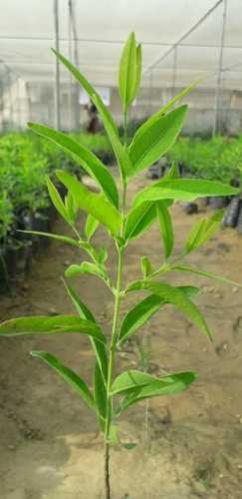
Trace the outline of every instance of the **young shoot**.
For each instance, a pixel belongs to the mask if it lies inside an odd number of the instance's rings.
[[[122,372],[116,370],[117,351],[157,312],[165,313],[165,306],[169,304],[176,308],[211,340],[212,334],[203,315],[194,301],[200,289],[191,285],[183,286],[169,284],[165,279],[169,272],[185,272],[229,282],[229,280],[188,264],[187,257],[209,239],[220,226],[221,212],[197,223],[187,238],[180,256],[173,257],[175,238],[173,226],[172,205],[176,201],[189,202],[206,196],[230,196],[238,194],[238,189],[215,181],[180,178],[175,165],[165,177],[150,186],[140,190],[132,201],[130,209],[127,209],[126,200],[130,183],[136,175],[146,170],[173,146],[183,126],[187,112],[187,105],[176,106],[182,98],[193,89],[194,84],[184,90],[140,126],[131,139],[127,137],[129,110],[139,91],[142,67],[142,49],[131,32],[122,52],[119,70],[119,90],[123,112],[124,126],[124,138],[119,137],[117,126],[110,112],[96,91],[82,73],[61,54],[54,51],[55,55],[88,94],[99,113],[116,158],[120,176],[119,184],[109,170],[95,154],[66,134],[43,125],[30,123],[30,129],[58,146],[74,159],[94,180],[101,193],[92,192],[75,176],[58,168],[55,179],[66,187],[67,195],[63,201],[54,182],[47,178],[47,184],[50,197],[59,214],[72,230],[72,237],[55,234],[41,234],[77,248],[77,252],[85,250],[87,260],[69,266],[65,273],[64,286],[77,314],[51,317],[37,316],[10,319],[0,325],[0,336],[13,336],[43,334],[53,335],[75,333],[89,337],[95,359],[92,387],[68,366],[64,365],[60,359],[50,353],[42,351],[34,351],[30,354],[43,361],[66,381],[79,394],[83,401],[96,416],[98,425],[103,436],[105,453],[104,468],[105,498],[111,499],[110,472],[110,448],[114,445],[122,445],[118,432],[117,425],[119,416],[131,406],[143,400],[164,395],[172,395],[185,391],[196,379],[196,372],[169,372],[160,377],[154,376],[145,371],[131,368]],[[112,294],[114,304],[111,336],[107,334],[72,286],[72,277],[90,274],[101,280]],[[164,259],[156,269],[146,255],[136,266],[141,267],[140,278],[135,282],[124,284],[123,275],[127,247],[132,240],[138,238],[155,222],[160,228]],[[111,279],[107,264],[108,250],[93,245],[92,238],[99,225],[103,225],[116,247],[116,282]],[[121,318],[121,303],[131,293],[139,293],[141,289],[147,295]],[[86,214],[86,222],[82,234],[78,222],[80,213]]]

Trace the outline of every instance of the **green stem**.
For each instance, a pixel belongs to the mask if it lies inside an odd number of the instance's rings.
[[[124,145],[127,145],[127,140],[128,136],[127,138],[128,126],[128,112],[126,112],[128,111],[124,112]]]
[[[112,401],[111,390],[113,374],[115,366],[115,360],[116,348],[118,333],[118,326],[120,307],[121,302],[122,298],[121,293],[122,283],[123,265],[124,249],[118,247],[118,268],[116,289],[116,293],[114,307],[114,314],[113,319],[112,334],[109,349],[109,362],[108,366],[107,387],[107,409],[105,431],[105,435],[106,443],[108,440],[111,421],[112,415]]]
[[[117,280],[115,292],[114,311],[111,338],[109,345],[108,367],[107,380],[107,399],[105,425],[105,483],[106,499],[111,499],[110,482],[110,471],[109,467],[110,459],[110,446],[109,441],[110,427],[112,420],[113,407],[111,390],[115,365],[117,344],[119,333],[119,324],[120,306],[124,295],[122,288],[123,269],[125,248],[121,244],[117,242],[118,259]],[[120,233],[121,241],[124,233],[127,186],[126,179],[121,175],[122,185],[122,220]],[[124,114],[124,144],[127,145],[127,129],[128,115],[126,111]]]

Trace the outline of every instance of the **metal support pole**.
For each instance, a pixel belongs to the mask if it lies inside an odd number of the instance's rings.
[[[149,82],[149,98],[148,111],[148,115],[150,115],[152,114],[153,100],[153,70],[150,71]]]
[[[72,30],[72,34],[73,52],[74,63],[78,68],[79,66],[79,61],[78,46],[77,42],[78,38],[76,25],[75,14],[75,6],[71,0],[70,7],[70,17]],[[80,125],[80,115],[79,94],[79,85],[75,83],[73,86],[73,98],[74,111],[73,115],[74,127],[76,129],[78,129]]]
[[[72,0],[68,0],[68,55],[69,61],[73,62],[72,61],[72,11]],[[69,121],[69,129],[71,132],[72,128],[72,76],[70,72],[69,82],[68,103],[68,107],[69,107],[68,111]]]
[[[213,132],[213,136],[215,136],[219,130],[219,115],[221,98],[222,82],[223,62],[224,48],[226,28],[227,14],[227,0],[223,0],[223,14],[222,18],[221,37],[220,47],[219,60],[218,68],[217,83],[215,91],[215,110],[214,117]]]
[[[1,79],[0,82],[0,132],[4,131],[3,130],[3,112],[4,108],[3,101],[3,83]]]
[[[8,89],[9,107],[9,127],[13,127],[14,120],[13,117],[13,101],[12,86],[11,73],[9,69],[7,74],[8,84]]]
[[[176,82],[177,70],[178,52],[178,47],[176,46],[175,45],[174,51],[173,64],[172,81],[172,99],[175,95]]]
[[[20,131],[22,127],[21,116],[21,100],[20,85],[20,81],[18,78],[16,82],[17,94],[17,105],[18,119],[18,128]]]
[[[55,102],[55,125],[58,130],[60,129],[60,67],[59,60],[56,56],[55,73],[55,86],[54,90]],[[55,49],[58,53],[59,51],[59,4],[58,0],[53,0],[54,2],[54,21],[55,45]]]

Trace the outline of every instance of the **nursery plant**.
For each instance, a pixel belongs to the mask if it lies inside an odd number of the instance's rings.
[[[192,201],[198,197],[234,195],[239,191],[235,188],[218,182],[206,180],[180,179],[175,165],[163,179],[139,191],[127,209],[127,196],[130,184],[134,177],[148,168],[172,147],[183,125],[187,111],[187,105],[175,106],[192,89],[193,85],[184,90],[138,128],[131,142],[126,144],[126,132],[122,143],[114,119],[96,91],[79,70],[61,54],[54,51],[56,56],[86,91],[97,108],[115,155],[119,169],[120,177],[119,182],[92,151],[79,142],[61,132],[39,124],[30,123],[29,127],[38,134],[55,143],[73,158],[96,182],[100,189],[100,193],[94,193],[72,174],[61,170],[56,171],[57,180],[66,187],[66,195],[63,201],[51,178],[46,179],[51,200],[61,216],[70,227],[74,237],[56,234],[42,234],[86,252],[88,260],[68,266],[63,283],[76,311],[76,315],[20,317],[8,320],[0,325],[0,336],[19,336],[23,334],[73,334],[89,336],[95,359],[92,387],[56,356],[44,351],[32,351],[31,355],[45,362],[76,390],[90,410],[94,413],[103,436],[105,455],[104,463],[105,499],[111,499],[110,478],[110,449],[112,445],[123,445],[120,439],[117,424],[119,416],[131,406],[147,398],[181,393],[196,380],[195,372],[168,372],[161,377],[157,377],[141,370],[131,369],[116,373],[116,359],[118,350],[157,312],[164,309],[167,304],[174,306],[211,339],[212,334],[203,315],[194,301],[199,293],[199,288],[191,285],[183,286],[169,284],[165,279],[169,272],[186,272],[227,282],[231,281],[190,265],[186,260],[188,255],[207,241],[218,229],[223,213],[219,212],[212,216],[197,223],[187,238],[180,256],[173,257],[174,235],[171,208],[174,201]],[[113,295],[114,307],[111,333],[105,332],[70,283],[72,278],[89,274],[101,279]],[[142,67],[142,55],[141,48],[132,32],[123,48],[119,70],[119,87],[124,119],[124,130],[127,130],[129,109],[139,90]],[[124,283],[125,254],[128,246],[133,240],[140,237],[155,222],[159,223],[163,248],[160,266],[156,269],[146,255],[136,264],[140,266],[140,278],[134,282]],[[99,226],[103,225],[116,247],[117,257],[115,283],[108,272],[108,250],[93,245],[92,238]],[[147,295],[121,318],[121,304],[129,294],[143,291]],[[86,214],[85,229],[80,233],[78,219],[80,210]],[[125,446],[132,448],[132,443]]]

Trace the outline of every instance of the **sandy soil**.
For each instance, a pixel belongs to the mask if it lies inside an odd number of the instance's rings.
[[[173,370],[194,369],[200,376],[190,390],[179,396],[156,399],[133,408],[123,416],[120,425],[124,440],[138,442],[138,446],[132,450],[112,450],[112,481],[113,499],[242,499],[242,324],[242,290],[205,280],[173,273],[170,282],[202,284],[203,292],[198,300],[214,333],[213,345],[175,309],[168,307],[154,317],[139,335],[139,342],[132,342],[120,356],[119,364],[123,366],[140,366],[142,360],[140,354],[143,347],[148,354],[148,367],[151,372],[160,373],[162,369]],[[39,361],[30,357],[28,352],[33,349],[47,350],[57,355],[68,365],[73,366],[87,381],[91,381],[92,355],[88,340],[71,335],[60,337],[1,339],[0,388],[0,499],[103,499],[103,450],[94,419],[76,395],[49,369]],[[35,263],[31,276],[16,297],[1,297],[1,319],[27,314],[73,313],[73,309],[59,279],[66,266],[78,259],[74,249],[53,243],[47,253]],[[242,282],[242,239],[233,231],[225,230],[189,259],[192,263]],[[89,305],[104,328],[109,330],[112,305],[110,294],[97,279],[83,277],[75,283],[85,302]],[[139,257],[147,254],[156,265],[162,261],[162,252],[158,225],[154,225],[144,237],[131,245],[127,255],[126,280],[137,278]],[[176,252],[181,249],[186,232],[200,215],[187,216],[178,205],[174,209],[176,232]],[[109,268],[114,274],[115,252],[109,242]],[[95,237],[98,245],[107,241],[104,233],[100,232]],[[133,192],[148,181],[142,177],[132,188]],[[55,232],[68,232],[60,221]],[[126,309],[136,297],[132,296]]]

